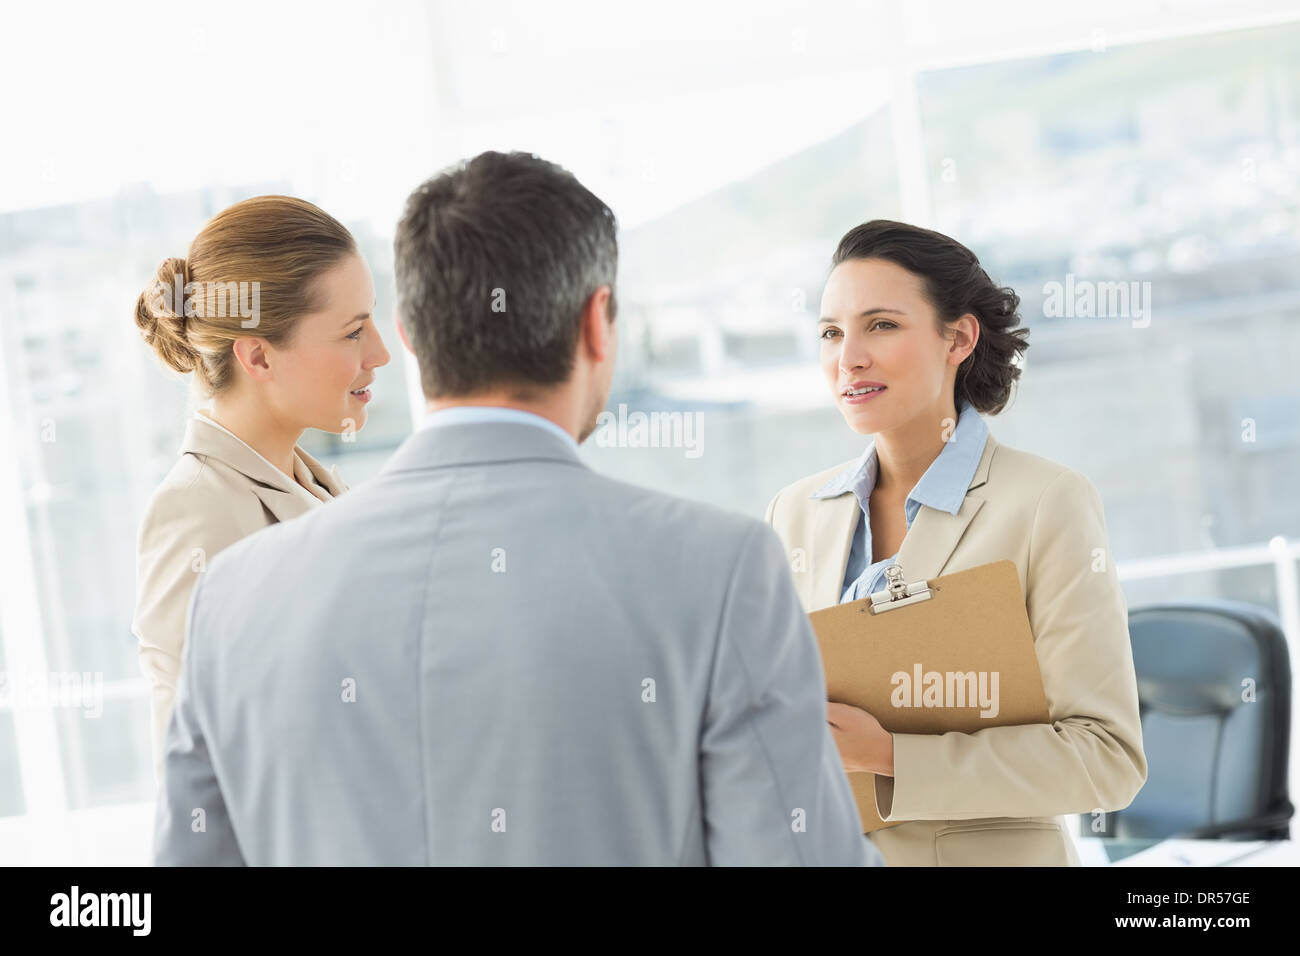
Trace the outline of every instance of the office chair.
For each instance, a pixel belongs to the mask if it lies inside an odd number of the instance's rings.
[[[1291,711],[1291,678],[1287,642],[1275,618],[1256,606],[1236,601],[1217,600],[1140,607],[1129,612],[1129,621],[1148,774],[1146,783],[1128,808],[1104,815],[1104,830],[1098,832],[1086,814],[1081,820],[1083,834],[1131,839],[1286,839],[1294,809],[1288,797],[1288,763]]]

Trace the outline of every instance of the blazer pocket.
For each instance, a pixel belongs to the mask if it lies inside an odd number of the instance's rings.
[[[1065,843],[1069,837],[1054,823],[1009,822],[1005,823],[975,823],[951,826],[938,830],[934,836],[938,866],[1071,866],[1071,861]]]

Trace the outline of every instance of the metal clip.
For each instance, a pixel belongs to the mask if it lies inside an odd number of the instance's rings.
[[[870,611],[874,614],[930,599],[932,594],[925,581],[906,584],[902,568],[895,564],[887,566],[885,570],[887,589],[873,593],[870,597]]]

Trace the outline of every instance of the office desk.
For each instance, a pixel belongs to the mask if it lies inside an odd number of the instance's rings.
[[[1105,838],[1075,838],[1081,863],[1086,866],[1155,866],[1160,867],[1213,866],[1300,866],[1300,848],[1292,841],[1152,840],[1129,840]]]

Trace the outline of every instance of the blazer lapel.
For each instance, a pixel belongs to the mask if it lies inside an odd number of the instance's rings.
[[[902,568],[907,583],[931,579],[940,575],[967,528],[986,500],[974,491],[986,483],[997,444],[991,433],[987,437],[981,457],[959,512],[955,515],[922,505],[908,530],[895,561]],[[808,608],[819,609],[837,605],[840,601],[844,576],[861,510],[856,494],[846,491],[840,495],[815,502],[812,524],[811,559],[811,593]]]
[[[856,495],[850,491],[815,503],[810,558],[812,585],[810,608],[824,608],[839,604],[843,589],[842,585],[861,508]]]
[[[200,413],[190,420],[180,452],[214,458],[237,470],[251,481],[252,490],[279,522],[305,514],[313,505],[304,497],[311,494],[304,488],[299,492],[293,487],[296,482],[264,459],[243,442]],[[295,446],[295,453],[332,496],[347,488],[335,475],[314,458]]]
[[[285,521],[304,514],[314,506],[303,496],[312,493],[302,486],[289,490],[287,476],[283,476],[287,479],[273,487],[259,484],[254,486],[254,491],[266,506],[279,521]],[[299,478],[305,481],[317,480],[327,493],[324,499],[316,496],[321,501],[341,495],[348,487],[338,478],[336,469],[326,469],[317,459],[295,445],[295,468],[299,473]]]
[[[277,520],[283,522],[306,513],[312,506],[303,497],[281,488],[255,484],[251,487],[254,492]]]
[[[990,466],[997,444],[991,433],[987,437],[982,456],[958,514],[954,515],[922,505],[903,541],[895,562],[903,571],[907,583],[931,579],[940,575],[968,526],[984,504],[985,498],[973,491],[986,483]]]
[[[295,446],[295,453],[298,459],[305,465],[310,477],[314,478],[328,493],[329,498],[337,497],[350,488],[339,476],[335,465],[328,468],[300,447]]]

